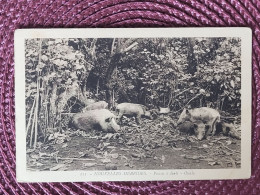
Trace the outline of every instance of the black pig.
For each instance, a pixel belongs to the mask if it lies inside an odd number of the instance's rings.
[[[178,125],[178,128],[180,132],[190,135],[194,135],[196,136],[198,140],[202,140],[202,139],[206,138],[207,132],[209,129],[209,125],[204,124],[203,121],[198,120],[193,122],[189,121],[186,121]]]

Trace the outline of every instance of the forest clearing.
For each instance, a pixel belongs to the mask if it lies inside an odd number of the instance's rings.
[[[89,170],[125,170],[170,169],[204,169],[241,168],[241,40],[237,38],[227,38],[223,37],[207,38],[125,38],[51,39],[27,39],[25,44],[26,74],[26,140],[27,170],[34,171],[48,170],[52,171]]]

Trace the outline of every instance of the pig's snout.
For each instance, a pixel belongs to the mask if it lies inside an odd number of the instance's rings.
[[[203,141],[204,135],[199,134],[197,137],[197,138],[200,142],[202,139]]]
[[[199,124],[196,124],[195,122],[194,127],[195,133],[198,140],[203,140],[205,136],[206,127],[205,126],[203,123],[199,122]]]
[[[112,126],[113,128],[116,132],[120,130],[120,126],[116,123],[115,118],[112,118],[112,122],[111,120]]]
[[[113,132],[116,132],[120,130],[120,127],[116,122],[114,117],[109,117],[111,118],[108,118],[104,121],[109,124],[107,125],[110,126],[109,130]]]

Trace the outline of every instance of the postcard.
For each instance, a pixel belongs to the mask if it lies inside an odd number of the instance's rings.
[[[16,122],[16,160],[17,182],[61,182],[179,180],[238,179],[245,179],[251,177],[251,114],[252,66],[251,62],[252,42],[251,28],[159,28],[47,29],[19,29],[15,31],[15,108]]]

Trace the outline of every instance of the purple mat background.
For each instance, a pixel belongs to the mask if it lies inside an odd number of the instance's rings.
[[[38,1],[28,0],[0,0],[0,99],[1,105],[0,112],[1,116],[0,127],[0,194],[110,194],[114,193],[119,194],[260,194],[260,108],[260,0],[161,0],[157,1],[153,0],[143,2],[139,1],[113,0],[92,0],[88,1],[74,0],[42,0]],[[253,88],[253,113],[252,160],[252,178],[247,180],[187,181],[143,182],[99,182],[77,183],[37,183],[31,184],[27,183],[21,184],[16,182],[15,175],[15,132],[14,123],[15,119],[14,98],[14,30],[20,28],[73,27],[186,27],[197,26],[219,26],[223,27],[230,26],[242,26],[251,27],[253,32],[253,73],[254,79],[252,84]]]

